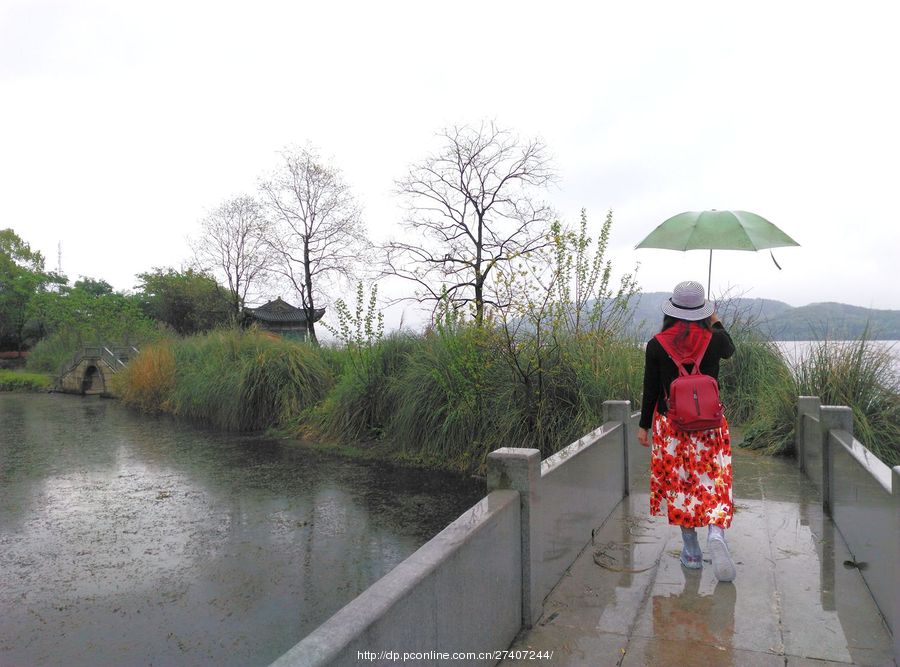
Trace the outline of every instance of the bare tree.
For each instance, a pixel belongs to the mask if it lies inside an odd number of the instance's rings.
[[[538,139],[523,140],[492,123],[474,127],[452,127],[439,134],[447,142],[440,152],[411,167],[408,175],[397,183],[398,193],[405,198],[408,215],[403,225],[411,239],[390,241],[385,247],[388,273],[417,283],[416,298],[421,302],[447,299],[456,307],[473,304],[477,324],[483,323],[486,306],[498,305],[497,296],[490,288],[489,277],[495,267],[508,263],[548,244],[547,226],[553,212],[547,205],[535,199],[535,193],[556,179],[543,145]]]
[[[191,241],[195,262],[200,269],[224,279],[229,291],[233,321],[238,321],[242,314],[245,303],[252,289],[264,279],[272,254],[267,240],[270,224],[265,217],[260,203],[251,196],[238,196],[224,202],[203,219],[201,236]]]
[[[283,150],[279,167],[269,179],[261,182],[260,189],[276,227],[269,240],[276,257],[275,270],[287,279],[300,295],[302,307],[306,314],[308,335],[311,341],[316,342],[315,324],[318,304],[323,302],[327,288],[338,278],[351,280],[365,260],[369,247],[359,208],[347,185],[336,168],[323,162],[315,152],[307,147]]]

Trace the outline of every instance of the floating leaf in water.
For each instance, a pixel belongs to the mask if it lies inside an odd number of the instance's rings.
[[[857,569],[861,571],[866,570],[868,566],[867,562],[857,561],[851,559],[843,561],[843,566],[847,569]]]
[[[540,623],[542,625],[546,625],[550,623],[558,616],[558,612],[554,612],[548,616],[545,620]]]

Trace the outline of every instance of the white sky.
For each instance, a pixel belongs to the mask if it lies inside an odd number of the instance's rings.
[[[611,251],[620,272],[640,261],[639,281],[646,291],[668,290],[683,278],[706,282],[707,253],[632,249],[661,220],[685,210],[742,209],[762,214],[795,238],[803,247],[774,250],[783,271],[777,270],[767,253],[716,252],[713,267],[713,292],[728,288],[797,305],[830,300],[877,308],[900,308],[900,292],[894,279],[900,246],[896,200],[900,154],[897,15],[889,2],[642,2],[624,3],[508,2],[231,2],[104,0],[0,0],[0,184],[4,221],[56,266],[60,240],[63,270],[72,280],[84,274],[129,290],[135,274],[159,266],[180,267],[189,257],[186,235],[195,234],[206,210],[239,193],[254,193],[258,178],[275,166],[276,152],[286,145],[310,143],[340,167],[361,203],[372,237],[380,241],[398,232],[399,210],[391,192],[394,180],[436,147],[434,133],[450,124],[490,120],[547,143],[562,178],[546,198],[573,224],[583,206],[598,229],[608,208],[615,214]]]

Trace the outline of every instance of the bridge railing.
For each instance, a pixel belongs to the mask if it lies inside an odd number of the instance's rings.
[[[125,362],[108,347],[103,345],[101,352],[101,357],[113,371],[117,371],[125,367]]]
[[[59,378],[61,378],[75,368],[81,361],[84,357],[99,357],[101,353],[101,346],[97,345],[92,345],[90,346],[84,346],[72,356],[70,360],[62,364],[59,371]]]
[[[604,425],[542,462],[536,449],[503,448],[489,454],[487,496],[272,664],[279,667],[358,664],[369,656],[418,653],[426,660],[435,653],[469,652],[477,657],[453,661],[461,665],[494,665],[499,659],[478,653],[508,648],[522,627],[529,627],[540,617],[544,600],[566,570],[590,542],[593,529],[602,524],[629,491],[629,473],[650,458],[647,449],[639,446],[636,438],[638,414],[631,415],[629,401],[604,402]]]
[[[851,409],[843,406],[822,406],[819,397],[800,397],[798,403],[796,437],[797,460],[802,470],[821,491],[823,510],[830,516],[852,555],[854,565],[858,568],[893,635],[895,659],[900,663],[900,466],[890,468],[853,437],[853,418]]]
[[[118,370],[124,367],[128,361],[136,356],[140,352],[136,347],[129,345],[99,344],[84,345],[69,361],[63,364],[60,369],[60,375],[65,374],[76,366],[85,358],[96,358],[105,361],[110,368]]]

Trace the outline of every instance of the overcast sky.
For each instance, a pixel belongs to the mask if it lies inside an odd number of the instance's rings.
[[[363,207],[370,234],[378,241],[398,233],[399,213],[392,182],[436,147],[434,134],[447,125],[488,120],[547,143],[561,178],[547,196],[565,222],[575,223],[582,207],[598,229],[608,208],[614,211],[612,255],[620,273],[640,261],[639,282],[645,291],[661,291],[688,277],[706,283],[707,253],[632,249],[657,224],[680,211],[716,208],[754,211],[776,223],[802,245],[774,251],[780,272],[767,253],[716,252],[713,262],[713,293],[727,288],[796,305],[829,300],[876,308],[900,308],[896,276],[900,242],[896,201],[900,144],[897,74],[900,52],[892,3],[766,2],[553,3],[505,2],[224,2],[100,0],[0,0],[0,183],[4,221],[57,267],[57,244],[62,243],[62,269],[72,280],[82,275],[105,279],[119,290],[134,287],[134,274],[155,267],[180,266],[190,258],[186,236],[196,233],[204,213],[232,195],[252,193],[285,145],[310,143],[340,167]]]

